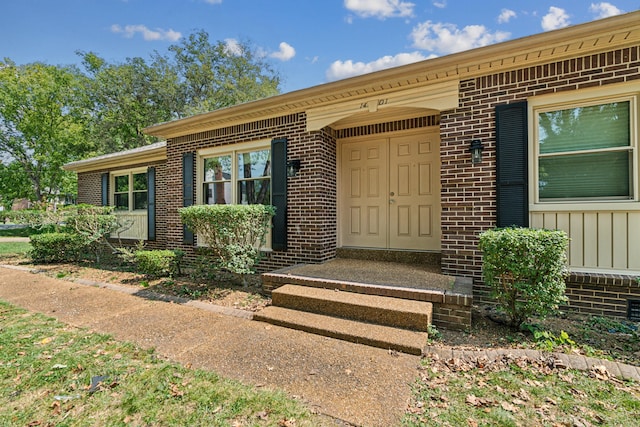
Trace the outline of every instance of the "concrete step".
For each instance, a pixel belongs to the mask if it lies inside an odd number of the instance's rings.
[[[275,306],[330,316],[394,327],[419,331],[427,331],[432,319],[433,304],[425,301],[419,301],[349,292],[289,284],[280,287],[272,292],[272,305]]]
[[[421,355],[426,344],[428,336],[427,332],[420,332],[361,322],[274,306],[269,306],[254,315],[254,319],[276,325],[351,342],[417,355]]]

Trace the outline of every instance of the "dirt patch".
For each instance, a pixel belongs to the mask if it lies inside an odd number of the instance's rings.
[[[97,266],[91,263],[65,264],[33,264],[27,259],[17,256],[0,257],[0,263],[16,265],[21,265],[38,270],[51,277],[65,280],[84,279],[121,285],[140,290],[143,289],[162,294],[209,302],[217,305],[255,312],[270,304],[272,300],[262,292],[262,284],[259,275],[252,275],[247,277],[247,286],[238,283],[237,279],[231,275],[221,274],[205,278],[194,275],[184,275],[172,278],[159,278],[151,277],[132,271],[125,266],[112,265],[105,265]]]
[[[474,307],[472,315],[472,328],[468,331],[440,330],[441,337],[434,342],[435,345],[443,345],[456,347],[460,349],[513,348],[547,350],[607,359],[640,366],[640,341],[639,324],[625,321],[618,321],[606,318],[575,313],[562,313],[544,318],[532,318],[524,330],[515,330],[504,323],[503,319],[493,307]]]

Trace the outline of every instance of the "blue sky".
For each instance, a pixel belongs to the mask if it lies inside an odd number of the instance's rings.
[[[376,70],[534,34],[640,9],[640,0],[613,0],[609,2],[572,0],[508,1],[504,0],[206,0],[2,0],[0,35],[0,57],[9,58],[19,64],[40,61],[50,64],[73,64],[79,62],[75,51],[92,51],[112,62],[120,62],[129,57],[148,57],[155,50],[164,54],[168,46],[199,29],[207,30],[211,40],[225,40],[231,45],[237,40],[249,41],[270,61],[283,77],[282,91],[287,92]]]

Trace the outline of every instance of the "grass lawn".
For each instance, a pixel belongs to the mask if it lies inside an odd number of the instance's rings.
[[[109,336],[91,333],[66,325],[42,315],[30,313],[0,301],[0,425],[85,426],[99,425],[226,426],[313,426],[324,424],[298,402],[289,398],[283,393],[255,389],[202,370],[189,369],[160,359],[152,352],[139,349],[133,345],[115,341]]]
[[[31,249],[30,243],[26,242],[0,242],[0,255],[24,254]]]

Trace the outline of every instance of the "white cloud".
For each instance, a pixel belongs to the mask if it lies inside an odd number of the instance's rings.
[[[217,4],[221,4],[223,0],[202,0],[206,3],[214,5]]]
[[[541,25],[544,31],[548,31],[565,27],[570,25],[569,16],[564,9],[552,6],[551,6],[548,13],[542,18]]]
[[[596,14],[596,19],[600,19],[617,15],[624,13],[624,11],[618,8],[610,3],[606,2],[601,2],[599,3],[592,3],[589,9],[592,13]]]
[[[498,17],[498,22],[501,23],[506,23],[510,21],[512,17],[513,18],[517,17],[517,15],[515,11],[508,9],[502,9],[500,14]]]
[[[454,24],[444,23],[432,23],[430,20],[420,24],[413,29],[410,36],[412,37],[414,47],[425,50],[442,54],[447,54],[466,50],[487,45],[506,40],[510,37],[510,33],[499,31],[492,33],[485,27],[481,25],[472,25],[459,29]]]
[[[226,53],[233,55],[239,56],[243,54],[243,49],[241,44],[235,39],[231,38],[228,38],[224,40],[225,44]]]
[[[285,42],[281,42],[279,45],[279,51],[271,53],[269,56],[273,58],[278,59],[282,61],[287,61],[291,59],[296,55],[296,51],[292,46]]]
[[[441,0],[443,1],[434,1],[433,4],[435,7],[440,8],[444,8],[448,5],[447,4],[446,0]]]
[[[165,40],[174,42],[178,40],[182,37],[181,33],[171,29],[167,30],[159,29],[152,30],[143,25],[127,25],[123,27],[117,24],[113,24],[111,27],[111,32],[118,34],[122,34],[127,38],[132,38],[136,33],[140,33],[145,41],[152,41]]]
[[[408,17],[413,15],[414,3],[407,2],[399,0],[344,0],[344,4],[345,8],[364,18],[375,17],[382,19],[394,17]]]
[[[354,62],[351,60],[341,61],[339,60],[332,63],[326,73],[327,80],[332,81],[363,74],[407,64],[435,57],[435,55],[426,57],[418,51],[411,53],[401,53],[394,56],[385,56],[369,63],[359,62]]]

